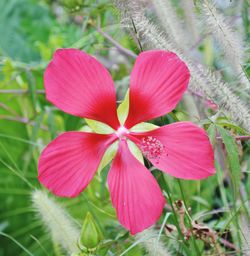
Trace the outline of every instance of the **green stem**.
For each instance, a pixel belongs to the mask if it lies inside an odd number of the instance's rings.
[[[183,247],[187,255],[190,255],[190,250],[189,250],[187,241],[186,241],[182,232],[179,225],[177,214],[175,210],[173,202],[170,191],[169,187],[165,179],[164,180],[164,175],[161,173],[159,173],[159,180],[162,185],[164,190],[167,194],[169,202],[170,205],[172,210],[173,214],[174,223],[177,229],[179,237],[180,237],[183,243]]]
[[[191,219],[190,221],[190,216],[188,216],[187,220],[188,218],[189,227],[191,231],[192,234],[191,239],[192,241],[197,254],[197,255],[201,255],[193,233]],[[182,198],[182,199],[184,203],[185,208],[188,209],[187,205],[183,191],[181,183],[179,179],[177,179],[177,180],[180,190]]]

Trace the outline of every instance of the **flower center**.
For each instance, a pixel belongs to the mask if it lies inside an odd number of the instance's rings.
[[[155,160],[157,164],[158,163],[159,163],[160,158],[164,153],[165,155],[165,147],[159,140],[152,136],[142,137],[140,147],[144,155],[150,160]]]
[[[123,126],[120,126],[115,133],[117,136],[117,137],[121,139],[122,138],[126,136],[126,134],[129,134],[129,130]]]

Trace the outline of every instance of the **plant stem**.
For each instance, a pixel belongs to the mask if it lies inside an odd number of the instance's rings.
[[[177,229],[178,233],[181,238],[183,242],[183,247],[188,256],[189,254],[190,256],[190,251],[188,247],[188,245],[180,228],[177,215],[175,210],[173,202],[170,191],[169,187],[165,179],[164,180],[164,175],[161,173],[159,174],[160,178],[160,182],[162,183],[164,191],[165,191],[168,197],[169,203],[171,207],[173,214],[174,219],[174,223]]]
[[[191,238],[193,242],[195,250],[196,250],[197,255],[201,255],[201,254],[198,247],[195,239],[193,235],[192,229],[192,225],[189,215],[188,216],[188,220],[189,226],[191,229],[192,234]],[[179,179],[177,179],[177,180],[180,190],[182,198],[183,201],[185,206],[186,210],[188,209],[187,205],[183,191],[181,183]]]

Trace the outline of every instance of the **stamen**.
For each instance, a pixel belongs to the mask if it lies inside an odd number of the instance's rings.
[[[159,140],[152,136],[142,137],[140,147],[144,155],[150,160],[155,160],[157,164],[158,162],[159,164],[160,158],[164,153],[165,155],[165,147]]]

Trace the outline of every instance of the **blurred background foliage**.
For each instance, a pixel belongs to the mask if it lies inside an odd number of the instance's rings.
[[[97,57],[110,71],[116,83],[118,100],[122,99],[129,85],[128,77],[134,62],[134,57],[140,50],[132,35],[121,28],[119,13],[111,1],[69,0],[0,0],[0,205],[0,255],[66,255],[57,242],[55,242],[32,206],[31,194],[35,189],[44,190],[37,179],[37,163],[40,152],[47,144],[61,132],[81,129],[86,122],[82,119],[70,116],[58,110],[45,99],[43,83],[43,71],[57,48],[72,47],[81,49]],[[250,140],[240,140],[240,136],[250,136],[243,128],[233,123],[224,115],[214,118],[219,111],[202,98],[192,94],[187,94],[174,112],[152,122],[160,125],[182,120],[192,120],[206,128],[216,149],[216,160],[217,174],[203,181],[181,181],[161,173],[157,170],[153,171],[167,198],[168,204],[160,221],[156,226],[156,230],[164,229],[162,238],[171,255],[202,255],[206,252],[217,255],[213,245],[202,240],[192,239],[186,241],[167,232],[163,222],[168,213],[174,211],[170,204],[176,200],[183,200],[190,211],[191,218],[209,226],[213,230],[218,232],[219,247],[222,253],[242,254],[241,250],[246,242],[242,235],[241,216],[247,216],[247,224],[243,228],[248,227],[248,243],[250,234],[249,222],[250,170]],[[105,168],[79,197],[72,199],[55,198],[65,208],[81,227],[85,217],[89,212],[107,244],[104,250],[97,255],[120,255],[127,249],[126,255],[146,255],[146,249],[136,244],[137,238],[130,236],[128,232],[119,225],[112,207],[106,185],[107,168]],[[249,2],[242,1],[243,7],[237,10],[235,1],[226,1],[218,1],[229,15],[242,19],[242,29],[247,42],[250,34],[249,16]],[[211,37],[200,42],[197,47],[201,61],[212,67],[220,66],[218,48],[211,43]],[[171,1],[177,7],[178,15],[183,16],[183,7],[179,0]],[[166,222],[177,226],[173,212]],[[187,226],[191,225],[188,216],[185,220]],[[196,116],[197,107],[201,117],[199,120]],[[182,248],[186,246],[189,253]]]

